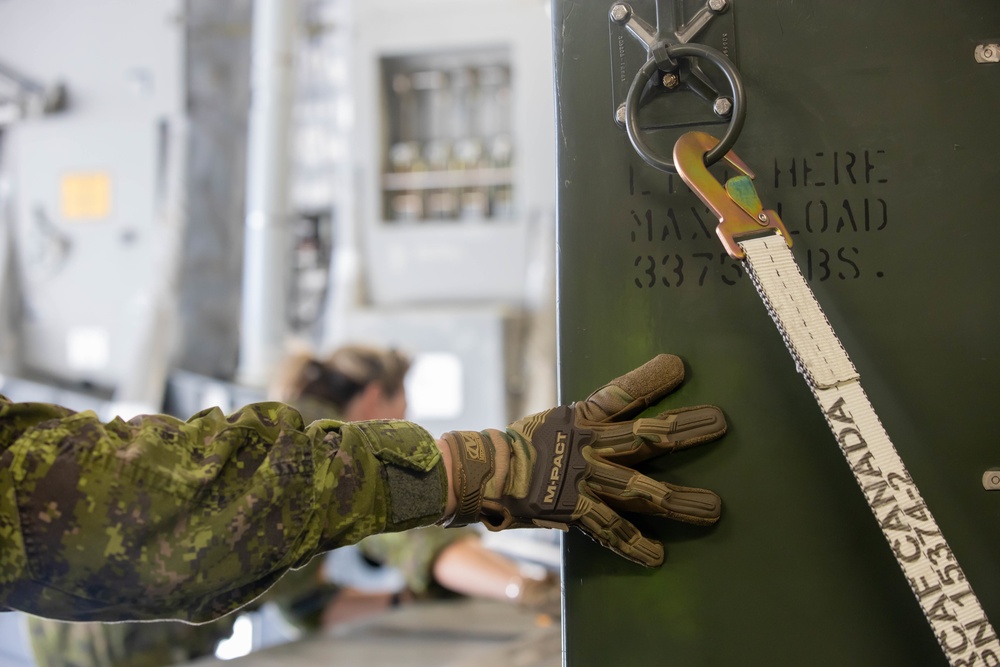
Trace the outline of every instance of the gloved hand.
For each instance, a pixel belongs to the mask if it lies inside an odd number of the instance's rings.
[[[633,470],[633,466],[651,457],[716,439],[726,433],[726,422],[721,410],[711,405],[669,410],[651,418],[635,419],[636,415],[671,392],[683,382],[684,370],[682,361],[673,355],[661,355],[597,390],[584,401],[546,411],[515,421],[504,431],[491,429],[480,432],[454,431],[441,436],[450,448],[459,509],[446,525],[459,526],[480,520],[493,530],[530,526],[566,528],[575,526],[606,547],[635,562],[652,567],[663,563],[664,551],[661,542],[643,536],[636,527],[617,513],[623,511],[644,513],[702,525],[712,524],[720,517],[721,499],[711,491],[658,482]]]

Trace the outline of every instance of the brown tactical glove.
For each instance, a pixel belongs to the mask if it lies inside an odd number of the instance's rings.
[[[727,431],[722,411],[713,406],[673,409],[649,418],[634,418],[680,385],[685,375],[682,361],[673,355],[661,355],[601,388],[584,401],[568,406],[554,408],[516,421],[504,431],[491,429],[480,432],[454,431],[441,437],[450,448],[459,509],[446,525],[459,526],[480,520],[492,530],[534,526],[566,529],[572,525],[625,558],[649,567],[661,565],[664,555],[662,543],[643,536],[636,527],[617,513],[623,511],[650,514],[702,525],[718,521],[722,500],[711,491],[658,482],[630,468],[651,457],[717,439]]]

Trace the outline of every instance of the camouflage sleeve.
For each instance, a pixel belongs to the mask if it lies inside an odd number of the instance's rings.
[[[305,565],[314,555],[377,533],[403,530],[436,522],[443,513],[448,482],[433,438],[417,425],[401,421],[343,423],[324,419],[306,426],[297,411],[278,403],[253,404],[227,417],[214,408],[183,422],[160,414],[102,423],[92,412],[77,413],[47,404],[13,403],[0,396],[0,606],[49,617],[77,621],[168,618],[200,622],[226,614],[260,595],[288,569]]]

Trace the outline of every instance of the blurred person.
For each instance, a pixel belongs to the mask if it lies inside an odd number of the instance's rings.
[[[684,364],[678,357],[662,354],[599,388],[583,400],[530,415],[499,429],[448,432],[437,439],[416,423],[397,420],[343,422],[327,419],[306,423],[296,409],[278,402],[253,403],[227,416],[214,407],[183,421],[166,415],[147,415],[104,423],[91,411],[77,412],[52,404],[12,402],[0,396],[0,607],[65,621],[185,620],[196,624],[224,616],[255,600],[291,569],[301,568],[317,555],[373,535],[437,524],[458,528],[479,521],[492,530],[525,527],[576,528],[619,556],[649,568],[663,564],[664,544],[642,533],[625,515],[632,512],[702,525],[713,525],[721,515],[721,499],[712,491],[657,481],[634,469],[646,460],[717,439],[728,430],[722,410],[706,405],[657,410],[684,380]]]

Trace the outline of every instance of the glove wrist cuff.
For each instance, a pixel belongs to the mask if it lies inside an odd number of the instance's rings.
[[[458,506],[454,515],[444,523],[444,527],[460,527],[479,521],[483,502],[484,486],[496,473],[495,447],[485,434],[469,431],[453,431],[443,434],[442,439],[449,448],[452,456],[453,475]]]

